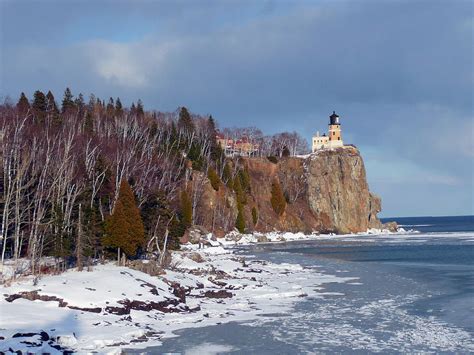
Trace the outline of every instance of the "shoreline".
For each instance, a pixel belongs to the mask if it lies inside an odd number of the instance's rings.
[[[35,286],[32,277],[21,278],[8,287],[2,284],[2,297],[0,303],[2,317],[0,321],[1,352],[26,351],[58,353],[65,351],[83,352],[94,351],[101,353],[120,353],[123,348],[142,349],[161,345],[161,339],[175,336],[175,330],[252,320],[264,314],[282,313],[289,311],[295,303],[307,297],[324,297],[323,285],[329,283],[354,281],[358,278],[346,278],[318,272],[317,267],[309,268],[296,264],[280,264],[257,260],[253,255],[240,256],[233,247],[254,244],[250,241],[244,245],[245,239],[238,243],[224,241],[218,245],[209,238],[209,243],[215,244],[199,249],[199,245],[184,245],[181,251],[173,252],[171,266],[163,275],[152,276],[128,267],[120,267],[111,262],[94,266],[91,272],[70,270],[58,275],[43,275]],[[314,240],[325,238],[313,235],[302,238],[303,234],[294,234],[294,241]],[[278,242],[271,240],[277,233],[270,235],[270,243]],[[151,263],[145,260],[142,264]]]
[[[332,283],[356,283],[359,277],[341,277],[334,274],[320,272],[320,266],[305,267],[297,263],[276,263],[259,260],[248,248],[242,256],[240,247],[295,242],[335,240],[369,242],[383,238],[393,238],[393,242],[406,240],[410,238],[419,239],[415,231],[377,234],[367,233],[344,235],[305,235],[301,233],[268,233],[266,242],[259,235],[239,235],[235,233],[216,240],[208,234],[200,244],[188,244],[183,246],[181,251],[173,251],[170,266],[163,274],[153,276],[130,267],[120,267],[111,262],[94,266],[92,272],[70,270],[60,275],[44,275],[35,287],[31,276],[16,281],[10,286],[2,285],[0,330],[1,342],[0,351],[14,350],[57,353],[67,351],[109,353],[119,353],[124,349],[137,350],[160,346],[163,339],[179,336],[173,333],[178,330],[217,325],[222,323],[251,321],[266,315],[286,313],[294,308],[296,303],[308,298],[331,296],[325,292],[325,285]],[[148,268],[152,262],[143,259],[138,268]]]

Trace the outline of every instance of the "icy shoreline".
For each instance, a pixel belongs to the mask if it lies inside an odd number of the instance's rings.
[[[23,278],[8,286],[2,285],[0,332],[0,351],[8,353],[13,351],[61,353],[66,350],[81,352],[118,353],[124,348],[138,349],[160,345],[160,339],[175,336],[173,332],[180,329],[213,325],[226,322],[251,320],[263,314],[282,313],[290,310],[295,303],[305,297],[324,297],[323,285],[327,283],[354,281],[356,278],[346,278],[320,273],[314,268],[305,268],[298,264],[278,264],[257,260],[251,256],[238,256],[231,246],[250,244],[254,242],[249,236],[243,236],[238,243],[224,239],[219,242],[209,239],[210,246],[199,249],[199,245],[185,245],[182,251],[173,253],[172,268],[162,275],[154,276],[126,267],[119,267],[111,263],[94,266],[92,272],[71,270],[58,275],[44,275],[35,286],[32,277]],[[313,240],[320,237],[295,234],[292,239],[285,233],[287,240]],[[276,233],[269,235],[268,241],[277,241]],[[256,241],[261,236],[255,235]]]

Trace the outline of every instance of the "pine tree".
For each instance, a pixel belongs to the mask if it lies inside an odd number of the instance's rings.
[[[42,92],[38,90],[34,92],[34,98],[32,106],[33,111],[35,116],[38,120],[43,121],[46,115],[47,107],[47,101],[45,96],[43,92]]]
[[[253,225],[255,226],[258,222],[258,212],[256,207],[254,206],[252,209],[252,217]]]
[[[26,115],[28,111],[30,108],[30,104],[27,98],[23,92],[22,92],[20,96],[19,100],[16,106],[20,115],[22,116]]]
[[[62,113],[65,113],[75,108],[75,105],[73,100],[73,96],[69,88],[66,88],[63,99],[62,104]]]
[[[209,167],[208,170],[208,179],[210,180],[211,186],[212,186],[214,190],[218,191],[221,183],[220,179],[215,170],[211,167]]]
[[[140,98],[139,100],[138,98],[137,104],[137,108],[136,106],[137,112],[137,114],[139,117],[144,115],[144,108],[143,103]]]
[[[59,110],[56,103],[54,96],[51,91],[48,91],[47,95],[46,96],[47,110],[48,114],[50,114],[54,115],[59,114]]]
[[[223,180],[225,184],[226,184],[228,188],[233,189],[232,173],[231,168],[227,162],[226,162],[224,167],[223,174]]]
[[[112,97],[110,97],[109,100],[108,105],[107,103],[106,110],[107,116],[112,117],[114,115],[115,111],[114,101]]]
[[[76,108],[77,108],[79,112],[79,116],[82,117],[84,113],[85,105],[84,98],[82,93],[81,92],[75,100],[74,99],[74,104]]]
[[[180,198],[181,210],[181,222],[183,226],[185,229],[189,228],[192,224],[192,202],[186,190],[182,190]]]
[[[139,209],[138,210],[133,192],[127,181],[123,180],[120,187],[119,196],[112,214],[107,218],[105,226],[105,236],[103,242],[105,246],[119,249],[119,255],[122,250],[128,257],[135,255],[139,247],[143,245],[145,241],[144,236],[144,228]]]
[[[186,132],[193,132],[195,128],[191,117],[186,107],[182,107],[179,114],[178,125],[178,127]]]
[[[239,180],[240,178],[241,185],[243,189],[246,193],[251,193],[251,182],[250,177],[247,166],[245,166],[243,170],[239,170],[238,174]]]
[[[238,213],[235,224],[236,227],[240,233],[244,233],[245,231],[245,221],[243,212],[242,208],[238,208]]]
[[[233,183],[233,187],[236,195],[237,203],[240,204],[245,205],[247,201],[246,200],[245,192],[244,191],[241,184],[240,178],[238,176],[234,179]]]
[[[92,134],[94,130],[93,119],[93,117],[90,111],[87,111],[84,122],[84,131],[87,133]]]
[[[121,115],[123,112],[123,108],[120,98],[117,98],[115,102],[115,111],[116,115]]]
[[[280,216],[284,213],[286,206],[286,200],[281,188],[279,181],[276,179],[273,180],[271,191],[271,204],[274,211]]]

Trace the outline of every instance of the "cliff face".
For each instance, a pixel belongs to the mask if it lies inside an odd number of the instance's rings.
[[[370,193],[366,179],[365,167],[362,158],[357,150],[345,148],[335,152],[329,151],[323,151],[309,158],[307,162],[307,179],[308,185],[307,198],[310,210],[320,219],[325,222],[325,228],[334,229],[339,232],[354,232],[365,231],[369,228],[380,228],[381,224],[376,215],[381,209],[381,203],[380,198]]]
[[[234,162],[234,166],[246,167],[250,177],[251,190],[247,195],[244,210],[247,230],[265,232],[276,230],[285,231],[353,233],[365,231],[369,228],[378,228],[382,226],[376,215],[381,209],[381,199],[369,192],[363,160],[356,148],[346,147],[331,151],[322,151],[305,158],[284,158],[275,164],[264,158],[247,158]],[[202,196],[195,222],[218,234],[223,234],[233,229],[237,212],[237,205],[234,192],[225,186],[221,186],[218,191],[213,190],[207,182],[203,188]],[[272,183],[276,178],[279,182],[288,202],[284,213],[279,217],[273,210],[270,202]],[[257,210],[258,217],[255,224],[253,220],[252,209]]]

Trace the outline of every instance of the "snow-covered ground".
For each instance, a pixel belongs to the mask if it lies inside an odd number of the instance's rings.
[[[277,264],[257,260],[251,256],[241,257],[234,252],[232,246],[268,241],[310,240],[320,238],[333,238],[334,236],[305,235],[301,233],[272,233],[263,235],[230,235],[217,241],[208,236],[206,246],[192,245],[184,246],[182,251],[173,253],[172,268],[165,271],[164,275],[154,276],[126,267],[119,267],[111,263],[94,266],[92,271],[70,271],[57,275],[45,275],[35,284],[30,276],[2,286],[2,296],[0,300],[0,351],[44,352],[57,353],[67,350],[83,352],[94,351],[102,353],[117,352],[124,347],[142,348],[160,344],[160,338],[174,336],[173,332],[178,329],[213,325],[225,322],[251,320],[261,315],[288,311],[294,303],[305,297],[324,297],[324,284],[335,282],[355,282],[355,278],[340,277],[321,273],[316,268],[305,268],[297,264]]]

